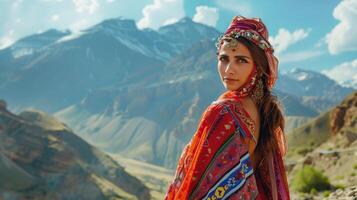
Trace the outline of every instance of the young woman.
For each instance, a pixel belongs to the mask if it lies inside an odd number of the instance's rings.
[[[278,61],[273,54],[273,49],[268,40],[268,32],[266,27],[259,18],[247,18],[240,16],[235,16],[224,34],[218,38],[217,47],[218,71],[222,82],[227,91],[220,95],[218,99],[208,106],[202,115],[196,132],[191,140],[184,149],[179,160],[174,179],[169,187],[165,199],[172,200],[205,199],[211,200],[226,199],[266,199],[281,200],[290,199],[286,175],[282,158],[286,152],[286,144],[284,134],[284,118],[277,99],[272,93],[272,89],[276,81]]]

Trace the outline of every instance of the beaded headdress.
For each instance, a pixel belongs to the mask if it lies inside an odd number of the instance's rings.
[[[260,18],[246,18],[242,16],[235,16],[232,20],[228,28],[224,34],[218,37],[216,45],[217,49],[221,47],[224,37],[228,37],[238,39],[239,37],[243,37],[254,43],[256,45],[260,47],[265,53],[268,62],[269,68],[267,86],[270,91],[272,89],[277,79],[278,74],[278,59],[274,55],[274,50],[272,46],[268,40],[268,31],[266,27]]]

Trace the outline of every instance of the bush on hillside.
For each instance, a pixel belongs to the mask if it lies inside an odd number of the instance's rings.
[[[301,192],[308,193],[315,190],[318,191],[328,190],[332,188],[332,187],[327,177],[320,171],[309,165],[304,165],[302,169],[301,169],[296,172],[292,181],[292,188],[296,191]]]

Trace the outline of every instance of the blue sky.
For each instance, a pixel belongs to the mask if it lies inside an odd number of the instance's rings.
[[[302,68],[322,72],[341,83],[346,84],[350,83],[357,84],[357,0],[314,0],[292,1],[276,0],[272,1],[260,0],[134,0],[130,1],[126,0],[0,0],[0,48],[4,48],[18,39],[27,35],[41,32],[53,27],[62,30],[69,29],[73,31],[78,31],[106,19],[121,16],[135,20],[139,28],[149,27],[155,29],[165,24],[172,23],[185,16],[189,16],[195,21],[212,26],[223,32],[234,15],[241,15],[252,17],[260,17],[268,27],[270,35],[270,40],[274,46],[280,62],[280,71],[284,72],[293,68]]]

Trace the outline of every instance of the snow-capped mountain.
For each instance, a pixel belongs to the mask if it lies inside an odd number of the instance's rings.
[[[343,87],[333,80],[329,78],[325,75],[321,73],[309,70],[305,70],[296,68],[289,71],[285,74],[283,74],[282,79],[278,80],[278,86],[280,90],[288,92],[294,94],[298,96],[317,96],[329,98],[338,98],[340,102],[341,99],[339,97],[347,94],[351,92],[351,88],[347,88]],[[281,84],[281,83],[288,80],[289,84]]]
[[[170,44],[166,38],[154,31],[147,30],[143,31],[138,29],[136,25],[134,20],[124,18],[120,17],[120,18],[106,20],[99,24],[95,25],[95,26],[83,31],[84,34],[103,34],[109,37],[113,38],[118,42],[124,45],[131,50],[139,53],[146,56],[158,59],[164,61],[168,59],[174,55],[180,52],[180,49],[176,49],[172,44]]]
[[[217,38],[220,33],[215,29],[206,25],[194,22],[191,18],[187,17],[185,17],[173,24],[167,25],[159,28],[158,33],[165,36],[170,42],[171,43],[175,44],[176,48],[182,49],[188,46],[190,46],[196,43],[196,42],[206,38],[210,39],[214,39]]]
[[[29,36],[19,40],[13,44],[10,48],[12,56],[16,58],[34,53],[36,51],[53,43],[59,39],[72,33],[69,30],[65,31],[60,31],[55,29],[51,29],[41,33]]]
[[[1,81],[0,85],[4,83],[8,77],[8,73],[15,72],[18,70],[22,70],[25,66],[34,61],[33,55],[38,54],[45,54],[46,50],[44,49],[59,39],[68,35],[70,35],[70,31],[62,31],[51,29],[50,30],[40,33],[28,36],[21,39],[17,41],[9,47],[0,50],[0,70],[1,68],[0,81]]]
[[[127,84],[139,84],[144,85],[148,82],[153,81],[162,67],[168,60],[193,44],[203,39],[212,37],[219,34],[215,29],[192,21],[187,18],[175,24],[164,27],[167,32],[158,32],[150,29],[138,30],[134,20],[127,19],[119,18],[106,20],[92,27],[77,33],[66,32],[61,35],[59,31],[52,30],[42,34],[30,36],[20,40],[12,46],[0,51],[0,60],[2,72],[0,76],[0,91],[4,98],[18,106],[34,106],[51,112],[79,101],[89,92],[97,88],[123,86]],[[170,34],[170,29],[197,30],[201,31],[191,32],[190,38],[183,34],[172,41]],[[25,44],[37,44],[31,46],[37,50],[17,58],[13,54],[13,50],[30,49]]]
[[[296,68],[291,70],[286,73],[280,75],[278,79],[276,87],[277,89],[286,93],[291,94],[301,99],[304,104],[309,106],[320,112],[326,110],[326,109],[335,105],[342,100],[345,96],[353,91],[353,89],[341,86],[335,81],[323,74],[318,72]]]

